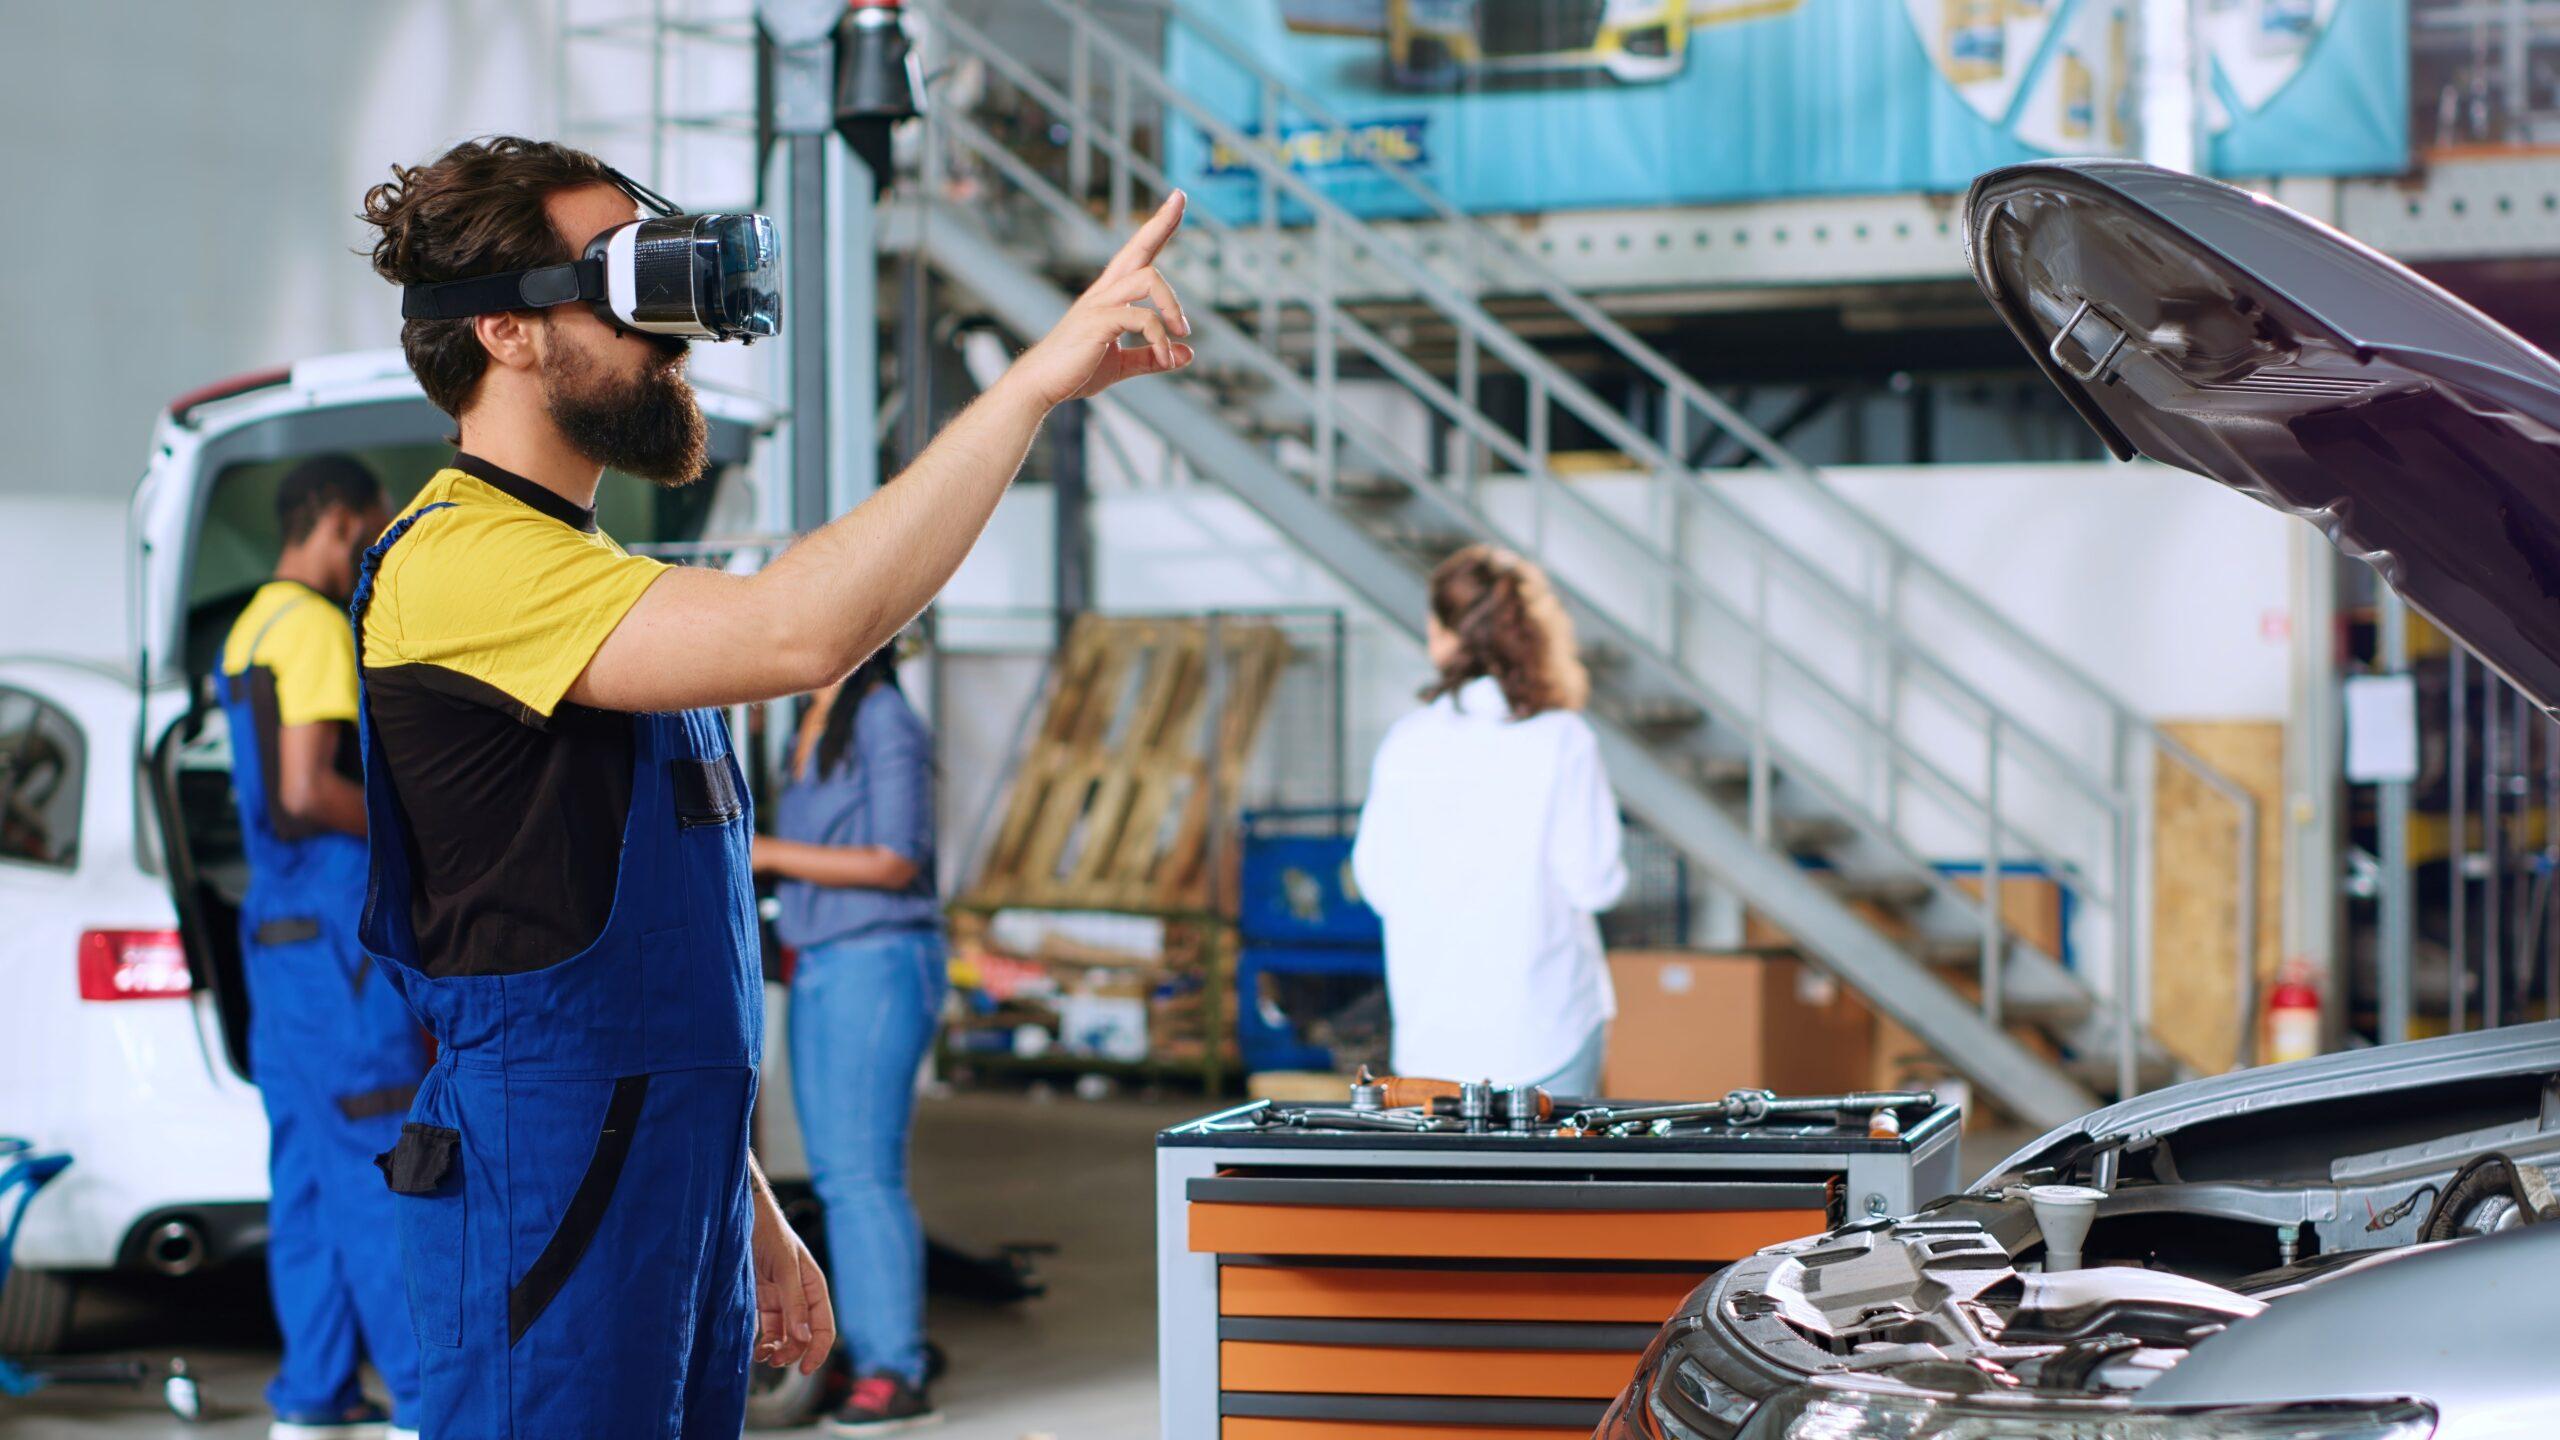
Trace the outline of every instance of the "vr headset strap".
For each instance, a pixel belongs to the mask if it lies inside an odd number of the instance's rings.
[[[579,301],[604,299],[606,286],[603,260],[586,259],[529,270],[455,281],[404,286],[401,312],[404,319],[460,319],[485,314],[547,307]]]

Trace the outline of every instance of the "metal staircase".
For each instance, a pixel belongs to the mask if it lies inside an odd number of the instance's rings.
[[[1187,382],[1123,387],[1110,401],[1154,430],[1197,474],[1229,488],[1393,622],[1419,627],[1428,565],[1460,544],[1490,539],[1540,560],[1573,612],[1594,663],[1593,713],[1622,802],[2021,1119],[2046,1125],[2177,1073],[2140,1023],[2143,800],[2157,766],[2181,765],[2233,803],[2244,857],[2255,853],[2253,804],[2243,792],[1859,510],[1734,412],[1493,231],[1464,217],[1412,175],[1391,171],[1440,223],[1432,253],[1345,212],[1219,113],[1178,89],[1117,24],[1077,0],[1035,0],[992,32],[946,2],[924,6],[939,75],[982,74],[1007,105],[934,107],[923,162],[922,253],[1020,336],[1040,335],[1152,198],[1168,191],[1162,137],[1189,125],[1253,172],[1262,222],[1230,225],[1194,206],[1177,273],[1194,320],[1199,363]],[[1479,303],[1495,295],[1534,297],[1657,387],[1656,424],[1635,425]],[[2081,970],[2020,940],[1936,862],[1953,857],[1996,877],[2022,861],[2058,882],[2075,903]],[[1252,77],[1264,133],[1284,123],[1340,124],[1220,32],[1173,8],[1161,19]],[[1690,467],[1696,445],[1722,433],[1787,482],[1751,499]],[[1631,481],[1563,479],[1550,441],[1566,416],[1623,456]],[[1438,455],[1374,418],[1381,386],[1453,437]],[[1391,322],[1365,315],[1347,285],[1383,272],[1417,301]],[[1526,391],[1526,407],[1498,414],[1479,401],[1495,375]],[[2252,868],[2244,863],[2236,938],[2254,935]],[[1424,329],[1451,342],[1444,356],[1415,342]]]

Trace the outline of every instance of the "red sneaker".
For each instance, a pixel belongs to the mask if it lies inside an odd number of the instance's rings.
[[[896,1434],[940,1423],[942,1416],[934,1410],[923,1391],[906,1383],[901,1377],[873,1374],[856,1380],[849,1399],[829,1418],[828,1429],[834,1435],[870,1437]]]

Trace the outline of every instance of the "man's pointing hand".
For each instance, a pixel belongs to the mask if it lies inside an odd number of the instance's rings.
[[[1193,350],[1181,340],[1192,332],[1170,283],[1156,266],[1157,256],[1181,225],[1188,199],[1177,189],[1139,229],[1047,336],[1017,359],[1010,374],[1050,406],[1095,395],[1124,379],[1179,370],[1192,362]],[[1146,345],[1123,348],[1121,337],[1132,332],[1145,337]]]

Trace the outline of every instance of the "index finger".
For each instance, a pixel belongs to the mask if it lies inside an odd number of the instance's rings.
[[[826,1360],[833,1350],[837,1332],[829,1290],[823,1274],[812,1258],[804,1254],[800,1267],[803,1293],[809,1307],[811,1336],[801,1367],[805,1373],[814,1373]]]
[[[1138,230],[1105,267],[1101,278],[1109,279],[1153,263],[1158,253],[1180,226],[1187,207],[1187,194],[1178,189],[1171,193],[1159,208]]]

